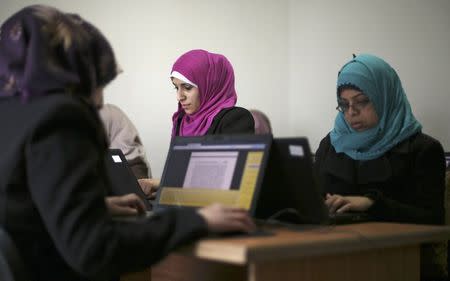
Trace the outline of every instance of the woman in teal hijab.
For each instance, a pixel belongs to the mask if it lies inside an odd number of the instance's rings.
[[[367,211],[374,220],[435,224],[443,223],[444,213],[443,204],[445,169],[443,148],[437,140],[421,132],[421,125],[414,116],[398,76],[394,69],[382,59],[372,55],[364,54],[355,57],[343,66],[338,75],[337,88],[337,108],[338,112],[333,129],[321,142],[316,154],[315,172],[325,194],[325,201],[330,213],[341,213],[353,211]]]
[[[336,116],[335,126],[330,135],[332,144],[338,152],[342,152],[357,160],[369,160],[378,158],[400,142],[421,131],[421,125],[412,114],[410,105],[403,90],[400,80],[395,71],[386,62],[379,58],[371,55],[359,55],[343,67],[338,76],[338,90],[338,108],[341,112]],[[347,100],[342,98],[342,94],[352,87],[355,91],[364,95],[365,101],[370,101],[375,111],[378,121],[373,127],[368,128],[364,127],[360,128],[361,124],[359,115],[353,113]],[[358,103],[361,106],[365,103]]]

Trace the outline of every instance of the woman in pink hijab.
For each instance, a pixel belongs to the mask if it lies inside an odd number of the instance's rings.
[[[191,50],[177,59],[172,68],[170,76],[177,92],[178,110],[172,115],[173,123],[172,136],[194,136],[216,134],[254,134],[254,121],[250,112],[243,108],[235,106],[237,99],[235,88],[234,73],[233,69],[229,61],[223,55],[211,53],[204,50]]]
[[[243,108],[235,106],[237,99],[234,83],[234,71],[229,61],[223,55],[211,53],[204,50],[191,50],[177,59],[172,68],[170,77],[176,89],[178,104],[178,109],[172,116],[173,123],[172,136],[195,136],[219,134],[255,134],[254,120],[250,112]],[[139,183],[145,194],[152,198],[156,195],[159,184],[159,179],[140,179]]]

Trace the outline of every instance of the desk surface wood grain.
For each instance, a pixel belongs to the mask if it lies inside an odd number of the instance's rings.
[[[218,238],[204,239],[177,252],[179,253],[204,259],[232,264],[241,265],[256,261],[267,261],[281,258],[306,257],[361,251],[365,250],[405,246],[450,239],[450,226],[438,226],[374,222],[369,223],[335,226],[324,226],[306,227],[297,229],[281,228],[266,228],[274,234],[269,236]]]

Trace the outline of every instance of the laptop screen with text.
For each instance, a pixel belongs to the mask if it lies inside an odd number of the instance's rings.
[[[171,206],[200,207],[215,203],[221,203],[228,206],[240,207],[250,211],[254,209],[265,169],[272,136],[240,135],[215,135],[213,136],[189,137],[175,137],[171,142],[157,198],[157,207],[162,208]]]

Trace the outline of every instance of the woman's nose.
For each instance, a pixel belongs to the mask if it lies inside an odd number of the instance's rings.
[[[350,106],[349,107],[347,111],[348,115],[349,115],[353,116],[358,114],[360,111],[358,109],[354,109],[356,108],[352,105]]]
[[[182,94],[181,90],[178,90],[177,93],[177,100],[180,101],[184,100],[186,98],[185,95]]]

